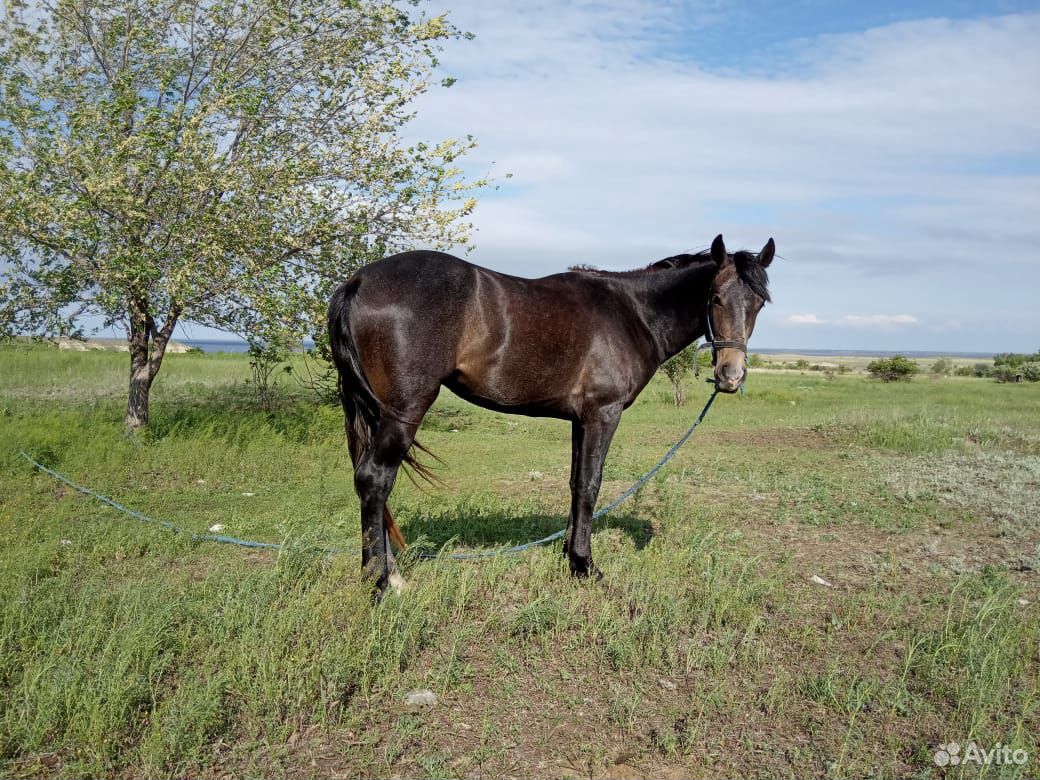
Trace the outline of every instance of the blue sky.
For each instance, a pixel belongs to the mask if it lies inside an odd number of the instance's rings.
[[[451,44],[442,57],[444,71],[459,79],[449,90],[434,90],[423,100],[411,132],[430,139],[473,133],[481,145],[469,161],[471,171],[499,176],[500,189],[483,197],[474,216],[473,262],[529,277],[550,273],[580,261],[617,269],[635,267],[679,251],[705,247],[721,231],[730,247],[758,248],[772,235],[781,254],[772,269],[774,301],[762,314],[752,345],[763,347],[922,349],[969,351],[1040,349],[1040,314],[1035,303],[1040,277],[1040,19],[1036,3],[676,3],[635,0],[512,3],[444,0],[435,5],[476,38]]]
[[[421,102],[409,133],[429,140],[473,134],[481,144],[466,164],[472,173],[496,175],[500,188],[484,194],[474,216],[472,262],[524,276],[541,276],[580,261],[612,269],[633,268],[676,252],[704,248],[721,231],[730,247],[758,248],[773,235],[780,257],[772,267],[774,301],[760,316],[751,347],[976,351],[1040,349],[1040,112],[1040,10],[1036,3],[906,2],[655,2],[651,0],[504,1],[435,0],[426,11],[445,12],[475,39],[452,42],[442,55],[443,73],[459,79],[451,89],[433,89]],[[213,331],[187,326],[179,334],[207,338]]]

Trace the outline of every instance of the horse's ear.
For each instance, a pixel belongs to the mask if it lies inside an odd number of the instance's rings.
[[[710,251],[712,259],[720,266],[727,260],[727,251],[724,243],[722,234],[719,234],[712,243]]]
[[[759,254],[758,261],[761,266],[768,267],[772,261],[775,253],[775,244],[773,238],[769,238],[769,239]]]

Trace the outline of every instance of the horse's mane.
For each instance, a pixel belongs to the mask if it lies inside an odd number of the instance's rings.
[[[709,249],[698,252],[676,255],[659,260],[643,268],[621,271],[608,271],[585,265],[572,266],[570,270],[578,272],[607,276],[635,276],[651,274],[659,271],[686,267],[694,263],[706,261],[714,262]],[[756,253],[744,250],[740,250],[732,253],[739,276],[754,292],[766,301],[771,301],[768,285],[769,281],[766,269],[760,264]]]

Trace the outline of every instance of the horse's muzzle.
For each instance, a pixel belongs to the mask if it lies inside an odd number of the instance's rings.
[[[736,393],[746,380],[747,371],[742,365],[735,372],[730,365],[719,366],[719,370],[715,373],[715,387],[719,392],[730,393]]]

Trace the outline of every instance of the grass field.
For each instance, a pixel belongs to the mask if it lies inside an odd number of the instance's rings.
[[[155,390],[151,429],[132,438],[121,431],[126,355],[65,352],[22,345],[0,350],[0,776],[355,776],[716,777],[721,776],[1034,777],[1040,774],[1040,387],[945,377],[887,386],[860,377],[754,371],[745,398],[722,397],[686,449],[632,500],[596,528],[592,545],[603,583],[572,580],[557,547],[475,563],[403,558],[411,590],[372,606],[353,555],[322,556],[306,550],[308,544],[356,545],[359,520],[338,410],[285,393],[276,412],[257,411],[245,383],[249,365],[241,355],[169,355]],[[562,527],[567,504],[569,429],[564,423],[491,414],[442,394],[420,437],[443,461],[444,485],[420,490],[403,478],[390,499],[408,539],[437,547],[478,548],[529,540]],[[625,415],[606,466],[601,503],[618,494],[663,453],[695,414],[708,390],[691,382],[689,407],[674,409],[668,384],[656,380]],[[236,536],[298,544],[296,551],[277,553],[200,543],[130,519],[35,472],[17,455],[20,450],[131,507],[202,532],[216,522]],[[934,750],[949,742],[1025,750],[1030,762],[936,767]],[[440,700],[432,707],[409,707],[403,697],[414,688],[430,688]]]

